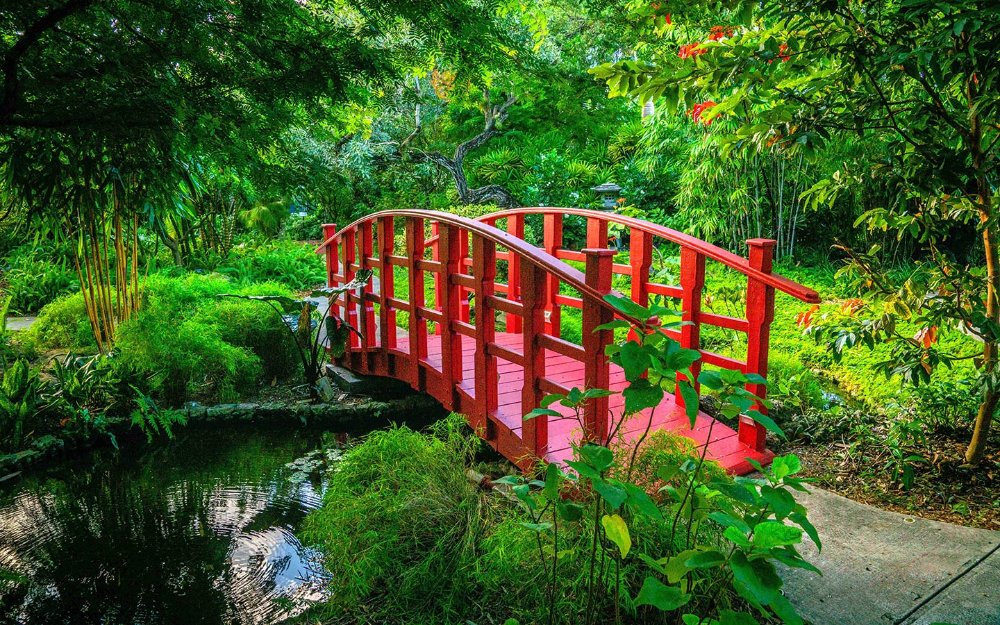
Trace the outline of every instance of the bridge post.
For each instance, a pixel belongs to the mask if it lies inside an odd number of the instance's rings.
[[[701,346],[700,341],[700,325],[697,320],[701,311],[702,297],[705,280],[705,256],[690,248],[682,247],[680,261],[682,300],[681,320],[688,323],[680,328],[680,346],[686,349],[699,350]],[[690,368],[693,376],[692,385],[698,389],[697,379],[700,369],[700,361],[696,361]],[[679,389],[675,390],[675,398],[678,405],[684,406],[684,401]]]
[[[344,243],[343,256],[343,270],[344,284],[350,283],[354,279],[357,248],[356,243],[357,228],[353,228],[345,231],[343,239]],[[345,292],[344,296],[346,319],[348,325],[355,329],[359,329],[358,318],[358,309],[361,302],[359,298],[350,292]],[[347,347],[351,349],[359,347],[360,342],[356,333],[350,331]],[[357,301],[352,304],[352,299]]]
[[[338,251],[336,242],[327,245],[325,257],[326,257],[327,277],[327,286],[331,287],[334,286],[334,276],[337,270],[338,258]],[[337,224],[333,223],[323,224],[323,235],[324,241],[328,240],[337,233]]]
[[[582,306],[582,336],[585,359],[584,385],[588,389],[609,389],[610,365],[604,349],[613,341],[613,332],[609,330],[596,331],[596,328],[613,320],[613,313],[611,308],[588,296],[584,296]],[[587,248],[582,251],[586,259],[585,279],[587,285],[604,295],[611,290],[614,250],[606,248]],[[584,435],[586,440],[605,445],[609,442],[609,402],[607,396],[589,400],[584,410]]]
[[[496,262],[496,242],[474,234],[472,242],[473,248],[472,259],[473,263],[475,310],[475,415],[471,416],[473,429],[483,433],[484,438],[490,440],[495,436],[489,416],[496,412],[498,405],[498,369],[496,356],[489,353],[490,347],[495,341],[495,315],[488,299],[495,294]]]
[[[424,219],[410,216],[406,221],[405,227],[407,254],[406,253],[409,290],[408,297],[410,310],[408,323],[409,333],[409,359],[411,363],[411,381],[414,388],[422,391],[426,390],[425,379],[421,372],[421,362],[427,357],[427,330],[426,321],[422,318],[420,310],[425,306],[424,278],[423,270],[419,268],[418,260],[423,258],[423,252],[425,245]]]
[[[444,319],[440,326],[440,332],[442,352],[442,372],[445,390],[450,403],[445,401],[445,407],[450,410],[456,409],[456,386],[463,378],[463,365],[461,336],[456,333],[450,322],[459,319],[461,292],[459,285],[452,280],[452,276],[461,273],[461,253],[459,243],[460,236],[466,234],[455,226],[444,224],[439,228],[439,256],[444,266],[442,283],[444,288],[443,292],[439,289],[440,304],[438,309],[442,314]]]
[[[359,329],[362,333],[362,347],[369,350],[376,347],[375,337],[376,333],[376,327],[373,303],[370,298],[374,294],[372,281],[370,278],[361,290],[362,294],[360,303],[361,315],[361,325]],[[373,227],[369,220],[359,225],[360,240],[359,245],[359,266],[361,270],[371,270],[374,241],[373,236]],[[373,366],[372,355],[370,351],[367,357],[369,369]]]
[[[388,350],[396,347],[397,332],[396,327],[396,311],[388,301],[394,297],[394,271],[390,258],[393,254],[395,241],[394,226],[394,220],[392,216],[384,216],[379,219],[378,226],[379,258],[379,325],[381,346],[384,353],[385,365],[384,375],[389,375]]]
[[[544,349],[539,345],[538,337],[544,330],[545,321],[544,317],[545,307],[544,287],[547,273],[535,264],[523,261],[520,265],[520,277],[523,288],[523,302],[522,351],[524,358],[524,382],[522,390],[522,414],[526,415],[540,406],[543,396],[539,383],[546,373]],[[522,441],[540,459],[544,459],[548,451],[548,416],[540,416],[522,422]]]
[[[608,248],[608,223],[605,219],[592,217],[587,217],[587,248],[596,249],[604,249]]]
[[[560,337],[560,309],[556,301],[559,289],[559,279],[551,274],[547,276],[545,291],[545,333],[556,337]],[[562,247],[563,239],[563,214],[547,213],[543,215],[543,247],[548,254],[555,256],[558,249]]]
[[[339,268],[339,251],[337,242],[334,242],[327,245],[325,252],[327,279],[327,286],[332,287],[338,284],[335,276]],[[337,233],[337,224],[332,223],[322,225],[324,241],[328,240]],[[337,302],[331,302],[330,306],[334,309],[331,311],[341,317]]]
[[[649,291],[650,271],[653,253],[653,235],[648,232],[633,229],[630,233],[631,242],[629,256],[632,300],[641,306],[646,307],[649,303]],[[636,340],[636,334],[634,330],[629,330],[629,340]]]
[[[508,286],[507,299],[517,302],[521,300],[522,280],[520,268],[521,260],[514,252],[508,250]],[[525,220],[523,215],[510,215],[507,219],[507,232],[518,239],[524,240]],[[517,315],[508,313],[505,318],[506,332],[511,333],[522,333],[522,318]],[[542,287],[542,283],[537,286]]]
[[[769,333],[774,314],[774,288],[752,277],[748,277],[746,301],[746,312],[748,323],[747,363],[746,372],[766,376],[768,365]],[[772,273],[773,255],[776,241],[768,239],[749,239],[747,243],[749,250],[749,263],[751,267],[767,274]],[[765,447],[766,429],[746,416],[741,416],[738,431],[739,441],[758,451],[763,451]],[[765,398],[766,388],[764,384],[747,384],[747,390],[761,398]],[[754,408],[766,414],[766,408],[759,404]]]

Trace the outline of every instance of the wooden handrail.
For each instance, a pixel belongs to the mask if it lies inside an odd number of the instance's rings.
[[[491,225],[483,221],[470,219],[445,212],[414,209],[399,209],[401,210],[382,211],[366,216],[351,223],[327,238],[316,250],[316,254],[325,253],[327,247],[356,230],[362,223],[377,220],[383,217],[404,217],[432,221],[457,227],[469,231],[508,249],[522,259],[536,266],[575,289],[583,296],[599,301],[602,306],[612,310],[619,317],[633,324],[641,324],[641,321],[619,311],[603,299],[610,293],[622,296],[613,290],[602,292],[588,284],[584,273],[551,255],[545,251]],[[427,239],[422,243],[428,247],[437,241],[433,239]]]
[[[553,214],[581,216],[607,223],[615,223],[668,240],[743,273],[796,298],[809,303],[817,303],[821,301],[817,292],[777,274],[763,272],[752,266],[747,259],[717,246],[684,233],[639,219],[610,212],[576,208],[544,207],[525,207],[500,211],[482,216],[476,219],[487,223],[513,216],[521,216],[531,214]],[[588,247],[592,247],[598,235],[588,230]]]

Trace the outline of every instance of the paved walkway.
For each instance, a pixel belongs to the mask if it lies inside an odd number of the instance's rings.
[[[6,320],[6,326],[7,330],[11,331],[24,330],[31,326],[35,319],[35,317],[8,317]]]
[[[800,551],[824,573],[823,577],[801,572],[786,576],[785,592],[802,616],[816,625],[930,625],[938,622],[959,625],[1000,625],[1000,532],[963,527],[877,509],[814,487],[810,494],[799,497],[819,531],[823,547],[820,553],[809,539]]]

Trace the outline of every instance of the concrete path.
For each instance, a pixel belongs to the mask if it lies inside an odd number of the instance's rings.
[[[808,538],[800,551],[825,574],[821,577],[798,571],[793,575],[785,575],[785,593],[803,617],[817,625],[928,625],[939,623],[958,625],[1000,625],[1000,532],[969,528],[928,520],[874,508],[814,487],[811,493],[797,498],[808,510],[810,519],[818,529],[823,546],[820,553]]]
[[[15,331],[27,329],[34,323],[36,317],[8,317],[6,320],[6,329],[10,331]]]

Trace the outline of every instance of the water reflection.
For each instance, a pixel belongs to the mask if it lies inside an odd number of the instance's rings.
[[[272,623],[302,611],[308,604],[323,598],[327,581],[317,553],[303,547],[292,533],[305,514],[321,500],[321,485],[289,482],[284,465],[316,445],[317,438],[300,432],[189,430],[169,444],[115,454],[109,450],[96,453],[89,461],[57,466],[0,489],[0,621],[30,624],[61,623]]]

